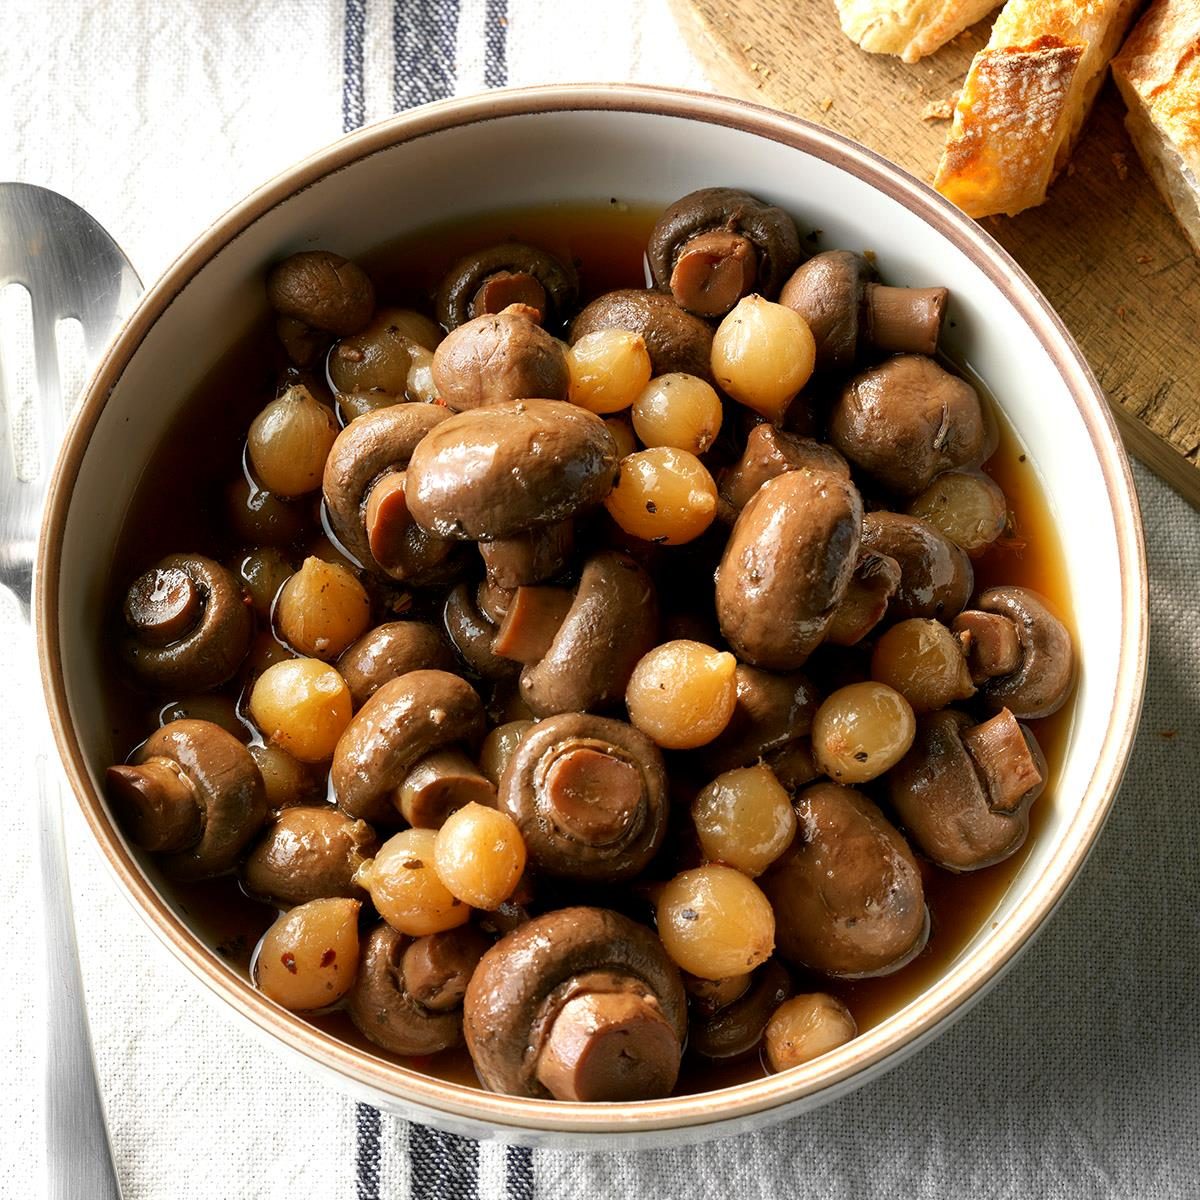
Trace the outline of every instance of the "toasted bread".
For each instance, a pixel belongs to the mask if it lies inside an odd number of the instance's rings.
[[[999,5],[1000,0],[835,0],[842,28],[846,35],[863,49],[873,53],[898,55],[905,63],[915,63],[922,57],[935,51],[964,29],[980,20]]]

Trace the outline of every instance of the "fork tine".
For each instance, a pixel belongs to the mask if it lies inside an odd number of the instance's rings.
[[[48,474],[63,438],[65,418],[59,371],[55,314],[38,304],[39,297],[35,296],[33,311],[33,334],[35,367],[38,381],[41,446],[41,477]]]

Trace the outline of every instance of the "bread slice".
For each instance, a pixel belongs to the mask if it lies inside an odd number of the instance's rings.
[[[975,56],[962,90],[935,182],[937,189],[973,217],[1002,213],[1012,215],[1043,202],[1050,184],[1065,164],[1102,81],[1104,69],[1120,43],[1137,7],[1137,0],[1009,0],[995,22],[988,45]]]
[[[915,63],[922,57],[935,51],[963,30],[981,19],[998,6],[1001,0],[835,0],[843,32],[864,50],[874,53],[898,55],[905,63]]]
[[[1197,251],[1200,255],[1200,7],[1195,0],[1155,0],[1112,63],[1113,76],[1128,106],[1127,127],[1148,172]]]

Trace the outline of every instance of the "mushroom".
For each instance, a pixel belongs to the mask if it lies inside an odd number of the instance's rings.
[[[487,1089],[512,1095],[576,1101],[629,1101],[667,1096],[676,1082],[686,1030],[686,999],[679,973],[652,932],[625,917],[605,909],[574,906],[534,918],[500,940],[484,956],[468,984],[464,1005],[464,1033],[477,1073]]]
[[[348,998],[347,1010],[356,1027],[371,1041],[396,1054],[407,1056],[428,1055],[462,1044],[462,998],[468,978],[489,944],[480,932],[468,924],[452,930],[412,939],[381,922],[364,942],[357,978]]]
[[[857,490],[847,477],[807,469],[786,472],[763,484],[743,509],[734,526],[716,573],[716,605],[721,631],[742,660],[770,670],[787,671],[800,667],[825,635],[835,609],[847,590],[858,554],[863,505]]]
[[[919,867],[904,839],[865,795],[849,787],[821,782],[803,791],[794,802],[799,825],[795,843],[758,881],[777,914],[776,939],[779,952],[789,961],[836,977],[859,978],[890,974],[909,962],[924,947],[930,927]]]
[[[921,519],[889,512],[880,511],[867,514],[862,523],[862,545],[864,549],[893,559],[900,567],[900,582],[889,601],[886,615],[890,622],[917,617],[934,618],[947,623],[964,608],[973,589],[974,573],[969,557],[935,527]]]
[[[931,355],[936,351],[949,294],[945,287],[923,288],[889,287],[876,282],[876,271],[864,256],[843,249],[820,253],[799,267],[783,287],[778,302],[797,311],[807,321],[817,343],[817,370],[844,370],[853,366],[863,342],[883,351]]]
[[[121,642],[121,656],[138,680],[158,690],[201,691],[216,687],[232,678],[249,650],[253,629],[252,614],[236,576],[217,562],[203,556],[178,554],[165,557],[133,581],[124,598],[123,615],[129,632]]]
[[[737,511],[743,509],[763,483],[788,471],[806,468],[822,474],[839,475],[848,480],[850,476],[849,465],[837,451],[818,441],[782,431],[770,423],[756,424],[749,432],[741,458],[737,463],[721,472],[718,479],[719,496]]]
[[[583,336],[601,329],[619,329],[643,336],[655,376],[678,372],[695,375],[712,384],[711,354],[713,330],[706,322],[680,308],[671,297],[657,291],[636,289],[621,289],[604,294],[591,302],[572,321],[569,339],[572,345]]]
[[[833,645],[846,646],[856,645],[879,624],[887,611],[890,601],[900,587],[902,576],[900,564],[892,557],[861,548],[847,590],[834,612],[825,640]]]
[[[542,717],[554,714],[619,705],[637,661],[657,643],[658,607],[654,586],[646,572],[625,554],[605,550],[592,556],[585,564],[571,604],[543,655],[522,669],[519,693],[534,715]]]
[[[447,330],[452,330],[474,318],[499,312],[515,302],[538,310],[540,323],[555,324],[565,319],[577,302],[579,282],[574,268],[543,250],[522,243],[508,242],[467,254],[453,264],[441,282],[436,299],[437,318]]]
[[[540,583],[562,573],[574,549],[574,521],[568,519],[552,525],[542,527],[498,541],[479,542],[479,550],[484,562],[489,582],[495,587],[509,589]]]
[[[679,307],[703,317],[721,317],[741,299],[753,291],[772,299],[803,257],[798,231],[792,218],[779,207],[766,204],[741,190],[723,187],[696,190],[673,203],[657,220],[647,244],[647,261],[656,287],[670,291]]]
[[[951,626],[967,650],[968,666],[986,704],[993,709],[1008,708],[1022,721],[1047,716],[1061,708],[1072,690],[1076,671],[1071,637],[1063,623],[1053,614],[1044,598],[1030,589],[1014,586],[990,588],[978,598],[975,610],[960,613]]]
[[[702,1012],[690,1022],[688,1048],[709,1059],[728,1060],[739,1058],[754,1052],[760,1045],[766,1027],[775,1011],[794,992],[792,981],[787,969],[775,958],[771,958],[752,974],[745,989],[735,999],[711,1012]]]
[[[522,831],[530,861],[538,872],[572,879],[608,882],[633,878],[643,870],[661,846],[667,827],[667,782],[660,750],[643,734],[625,722],[581,713],[567,713],[537,722],[518,744],[501,778],[498,793],[498,806],[512,817]]]
[[[570,375],[562,345],[531,319],[532,310],[516,304],[499,313],[477,317],[455,328],[439,345],[433,356],[433,381],[441,403],[455,412],[530,398],[566,400]]]
[[[988,448],[989,434],[979,396],[970,384],[945,370],[930,358],[920,355],[898,355],[851,378],[835,400],[829,419],[829,439],[842,454],[883,486],[903,496],[913,496],[925,490],[937,474],[960,467],[980,465]]]
[[[404,819],[413,827],[439,829],[450,814],[471,802],[496,808],[496,788],[460,749],[450,748],[432,752],[416,762],[398,789],[396,802]]]
[[[361,707],[385,682],[411,671],[429,669],[453,671],[453,658],[442,634],[431,624],[413,620],[386,622],[372,628],[344,651],[337,663],[337,668],[350,691],[355,709]]]
[[[140,847],[159,855],[163,870],[173,878],[186,881],[208,878],[227,872],[268,817],[264,782],[251,754],[239,740],[221,728],[203,720],[182,719],[170,722],[153,733],[133,754],[127,764],[107,768],[106,789],[120,823]]]
[[[484,585],[475,586],[464,582],[455,586],[447,596],[444,608],[444,624],[451,641],[470,671],[485,679],[499,681],[513,677],[518,673],[519,665],[514,659],[498,656],[495,647],[499,626],[478,605],[478,594]]]
[[[1045,762],[1034,735],[1007,710],[978,725],[965,713],[949,708],[919,718],[915,741],[906,756],[887,775],[889,801],[920,850],[941,867],[957,872],[976,870],[1007,858],[1023,844],[1028,832],[1028,809],[1044,788]]]
[[[323,897],[363,898],[363,890],[352,883],[354,873],[365,860],[373,857],[378,845],[374,832],[366,822],[349,818],[334,808],[323,806],[297,806],[284,810],[269,827],[247,856],[241,871],[243,885],[249,893],[285,908]]]
[[[432,429],[450,419],[445,410],[436,406],[405,403],[367,413],[348,423],[334,442],[324,468],[323,493],[330,526],[343,545],[365,569],[399,581],[421,584],[445,583],[456,575],[461,565],[458,548],[415,524],[410,515],[408,475],[406,470],[415,449]]]
[[[267,277],[267,291],[269,302],[276,311],[309,327],[342,336],[356,333],[370,321],[374,307],[374,292],[370,279],[359,266],[336,254],[322,249],[293,254],[275,266]]]
[[[347,815],[376,823],[397,823],[394,793],[419,759],[435,750],[460,743],[475,744],[482,738],[486,723],[482,702],[468,683],[458,676],[439,670],[417,670],[382,684],[351,720],[335,747],[330,776],[337,803]]]

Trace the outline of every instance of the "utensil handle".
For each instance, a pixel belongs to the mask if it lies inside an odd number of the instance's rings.
[[[47,1175],[47,1200],[121,1200],[120,1188],[114,1172],[88,1030],[67,873],[67,856],[63,833],[61,794],[56,780],[48,779],[45,756],[39,754],[35,764],[39,801],[39,846],[43,896],[48,987],[45,1094]]]

